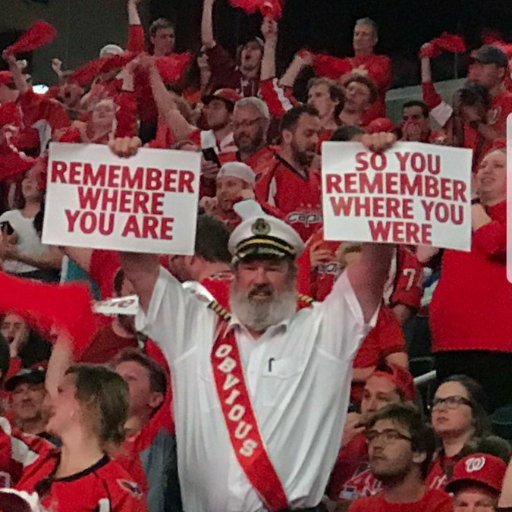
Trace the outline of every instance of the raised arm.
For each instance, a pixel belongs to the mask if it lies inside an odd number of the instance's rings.
[[[158,255],[150,254],[126,253],[120,253],[122,265],[126,278],[131,282],[139,299],[142,309],[146,312],[148,311],[155,286],[159,275],[160,267]]]
[[[352,287],[360,304],[365,322],[369,322],[380,304],[382,300],[384,286],[388,278],[394,247],[390,244],[373,244],[367,243],[362,246],[361,258],[359,262],[351,266],[347,270],[349,279]],[[378,134],[364,135],[361,141],[367,148],[373,151],[384,151],[393,145],[396,139],[394,135],[387,133],[376,133]]]
[[[28,91],[30,87],[29,86],[22,69],[18,64],[17,60],[15,55],[4,52],[3,57],[7,63],[12,74],[14,83],[18,91],[22,94]]]
[[[201,30],[202,44],[207,48],[212,48],[216,46],[216,42],[214,38],[213,27],[213,7],[215,3],[215,0],[204,0],[202,16]]]
[[[350,282],[362,309],[365,322],[369,322],[380,304],[382,300],[384,286],[387,280],[393,252],[393,246],[382,244],[363,244],[361,259],[358,263],[349,267],[347,271]]]
[[[261,66],[261,81],[273,78],[276,76],[276,52],[278,37],[278,25],[276,21],[268,17],[265,17],[262,24],[261,31],[265,41],[262,61]]]
[[[144,32],[138,10],[138,5],[141,0],[129,0],[127,5],[129,26],[127,50],[136,53],[140,53],[144,51]]]
[[[143,57],[140,62],[148,71],[150,84],[154,99],[160,115],[164,118],[169,127],[173,132],[177,141],[186,139],[192,132],[196,130],[196,127],[190,124],[183,116],[176,105],[173,94],[166,88],[153,58],[149,57]]]
[[[282,77],[280,78],[279,83],[282,87],[288,87],[292,88],[299,74],[305,66],[311,65],[313,60],[311,54],[305,52],[296,54],[293,60]]]
[[[72,260],[85,271],[89,273],[90,270],[91,260],[93,250],[88,248],[66,247],[61,247],[61,249],[65,255],[69,257]]]
[[[58,388],[67,370],[73,362],[73,356],[72,341],[68,338],[64,332],[59,332],[56,342],[53,346],[50,359],[48,364],[45,381],[45,386],[50,398],[54,399],[58,393]]]

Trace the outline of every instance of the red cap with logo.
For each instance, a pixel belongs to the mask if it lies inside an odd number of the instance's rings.
[[[501,492],[503,481],[507,467],[506,463],[501,459],[493,455],[482,453],[474,453],[462,459],[455,465],[452,479],[446,487],[446,491],[451,492],[457,492],[461,487],[463,483],[475,483],[483,485],[498,493]]]
[[[395,384],[397,388],[402,391],[406,399],[414,401],[416,397],[416,394],[413,376],[408,370],[398,365],[385,363],[384,365],[379,365],[371,376],[375,376],[387,378]]]

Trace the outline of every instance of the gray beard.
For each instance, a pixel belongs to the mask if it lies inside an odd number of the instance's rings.
[[[242,324],[256,331],[264,331],[268,328],[292,317],[296,311],[297,307],[297,296],[295,290],[286,291],[269,301],[264,303],[257,303],[252,301],[244,294],[238,291],[234,282],[231,291],[231,295],[230,299],[232,312]]]

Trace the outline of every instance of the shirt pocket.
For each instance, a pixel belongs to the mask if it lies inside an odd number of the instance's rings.
[[[288,357],[279,359],[269,358],[263,367],[262,389],[262,401],[265,406],[276,406],[280,407],[285,405],[293,395],[304,371],[304,362],[295,357]]]

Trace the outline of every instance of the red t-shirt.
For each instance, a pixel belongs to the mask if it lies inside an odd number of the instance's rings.
[[[111,322],[109,324],[99,329],[96,333],[90,345],[80,357],[81,362],[99,364],[105,364],[112,360],[120,351],[126,348],[137,348],[138,344],[136,337],[123,337],[118,335],[113,331]]]
[[[441,451],[433,461],[426,479],[426,483],[429,489],[439,489],[444,490],[450,480],[453,473],[453,469],[456,464],[462,457],[460,454],[453,457],[446,457]]]
[[[355,501],[349,508],[349,512],[453,512],[452,498],[444,492],[439,490],[428,490],[420,501],[413,503],[388,503],[383,495],[379,495],[365,498],[361,498]]]
[[[237,66],[235,61],[227,51],[221,46],[217,44],[212,48],[207,49],[206,52],[211,72],[211,77],[209,86],[209,90],[213,92],[222,88],[228,88],[236,90],[241,96],[245,97],[258,96],[259,86],[259,76],[253,79],[245,78]]]
[[[322,227],[321,179],[319,171],[309,170],[307,177],[303,177],[287,162],[280,156],[275,154],[273,167],[257,180],[255,191],[257,200],[261,203],[263,207],[267,204],[281,212],[279,216],[295,229],[301,237],[305,241],[315,232]]]
[[[60,450],[54,450],[46,455],[40,457],[26,469],[16,489],[30,492],[38,492],[43,506],[47,508],[61,512],[96,512],[100,510],[108,510],[112,512],[145,512],[147,508],[144,496],[139,487],[122,467],[116,462],[111,460],[106,456],[89,468],[72,476],[64,478],[51,478],[57,469],[60,458]]]
[[[479,228],[472,234],[472,248],[470,252],[446,250],[443,255],[440,281],[434,293],[430,307],[430,320],[433,338],[433,352],[461,350],[486,350],[504,352],[512,352],[512,284],[508,282],[506,275],[506,202],[503,202],[486,210],[493,221]]]
[[[372,474],[369,467],[368,452],[368,444],[364,434],[359,434],[352,439],[345,447],[340,450],[337,461],[333,470],[327,490],[327,494],[332,501],[351,501],[363,497],[373,496],[381,490],[381,484]]]

